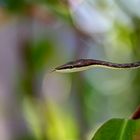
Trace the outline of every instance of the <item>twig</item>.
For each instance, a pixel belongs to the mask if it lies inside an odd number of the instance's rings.
[[[140,105],[132,115],[131,119],[135,120],[140,119]]]

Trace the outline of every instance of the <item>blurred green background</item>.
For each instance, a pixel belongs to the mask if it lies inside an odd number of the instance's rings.
[[[126,63],[140,60],[140,17],[139,0],[129,0],[125,1],[121,0],[36,0],[0,0],[0,139],[5,140],[89,140],[95,131],[102,123],[111,118],[128,118],[136,108],[140,102],[140,73],[139,69],[135,70],[117,70],[97,68],[83,72],[70,74],[48,73],[52,68],[72,60],[83,58],[90,58],[104,60],[119,63]]]

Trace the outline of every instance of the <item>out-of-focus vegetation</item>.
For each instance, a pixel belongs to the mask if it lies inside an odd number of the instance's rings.
[[[2,0],[0,3],[0,136],[2,140],[80,140],[91,139],[96,128],[105,121],[111,118],[128,118],[136,108],[140,102],[140,70],[124,70],[94,69],[82,73],[68,74],[64,74],[48,73],[51,69],[65,62],[81,58],[91,58],[104,60],[121,63],[126,63],[140,60],[140,18],[139,1],[105,0],[45,0],[38,0],[34,1],[28,0]]]

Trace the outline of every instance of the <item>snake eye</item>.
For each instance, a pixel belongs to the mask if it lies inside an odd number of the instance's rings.
[[[71,65],[70,68],[71,68],[75,67]]]

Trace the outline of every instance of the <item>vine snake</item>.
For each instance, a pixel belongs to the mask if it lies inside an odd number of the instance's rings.
[[[107,68],[120,69],[128,69],[139,68],[140,66],[140,60],[139,62],[129,63],[124,63],[122,64],[109,62],[100,60],[90,59],[80,59],[78,60],[69,62],[63,65],[56,67],[53,71],[57,72],[66,73],[77,72],[86,70],[96,67],[103,67]]]

